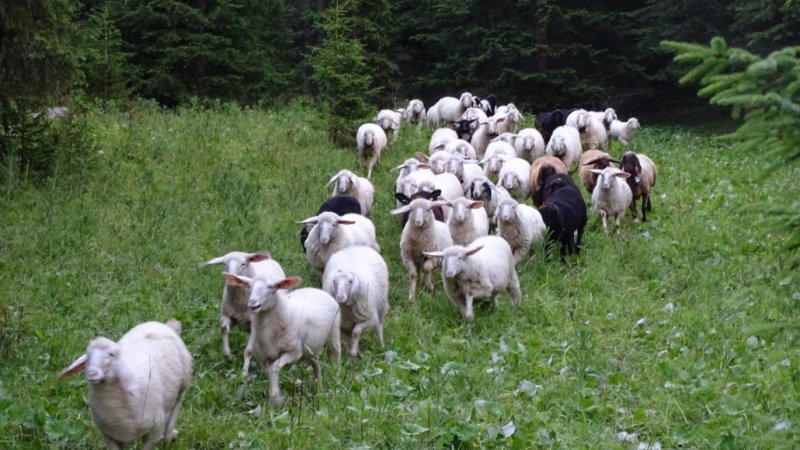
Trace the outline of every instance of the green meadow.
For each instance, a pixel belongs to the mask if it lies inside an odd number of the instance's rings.
[[[620,235],[603,235],[599,218],[591,210],[582,252],[564,262],[536,247],[533,256],[518,267],[524,298],[517,308],[502,294],[498,307],[482,303],[469,326],[446,297],[439,279],[434,293],[420,288],[416,304],[407,300],[408,281],[399,257],[400,218],[391,215],[396,165],[427,146],[429,132],[404,125],[396,144],[385,151],[373,174],[376,196],[372,217],[390,274],[390,310],[385,326],[386,348],[380,349],[372,331],[364,334],[361,357],[333,365],[323,356],[323,383],[317,388],[308,363],[281,371],[281,384],[289,399],[279,410],[269,407],[267,379],[253,363],[247,379],[239,375],[246,334],[238,328],[230,335],[234,361],[223,360],[218,315],[223,283],[218,266],[198,269],[198,263],[234,250],[269,251],[289,275],[302,276],[304,286],[320,287],[300,249],[298,221],[313,215],[331,192],[325,183],[341,168],[361,173],[354,149],[330,145],[322,120],[311,107],[298,102],[273,111],[226,106],[164,110],[142,102],[126,113],[90,113],[92,148],[79,169],[36,183],[7,176],[0,195],[0,448],[100,448],[104,443],[89,414],[85,377],[56,378],[96,335],[116,339],[139,322],[177,318],[183,323],[183,338],[194,358],[193,382],[178,420],[179,437],[170,449],[283,448],[480,448],[751,449],[796,448],[800,439],[800,330],[775,325],[800,318],[800,282],[780,253],[785,239],[764,217],[763,204],[783,204],[797,196],[800,174],[796,168],[767,173],[762,154],[742,152],[716,132],[698,126],[644,124],[629,149],[649,155],[660,168],[647,223],[624,220]],[[611,152],[618,157],[623,149],[616,143]]]

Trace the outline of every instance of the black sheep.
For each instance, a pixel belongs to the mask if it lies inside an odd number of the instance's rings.
[[[548,142],[554,130],[559,126],[565,125],[567,117],[574,109],[570,109],[562,108],[547,112],[541,112],[536,115],[536,119],[537,127],[542,134],[545,142]]]
[[[539,211],[549,232],[549,239],[560,243],[560,249],[562,257],[567,254],[579,253],[582,237],[587,221],[587,215],[586,206],[580,191],[573,181],[566,174],[555,174],[547,179],[543,188],[544,200]],[[575,235],[577,230],[577,239]]]
[[[342,215],[352,213],[361,215],[361,206],[357,199],[354,197],[346,195],[338,195],[332,197],[321,204],[316,214],[318,215],[323,212],[333,212],[341,216]],[[300,239],[304,254],[306,251],[305,242],[312,226],[304,226],[300,232]]]

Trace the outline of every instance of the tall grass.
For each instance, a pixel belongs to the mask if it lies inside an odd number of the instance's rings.
[[[315,389],[310,369],[303,364],[282,373],[282,387],[291,395],[283,409],[269,409],[266,378],[254,366],[246,380],[238,376],[245,334],[232,332],[235,361],[223,361],[217,319],[222,282],[218,269],[196,269],[196,263],[233,250],[269,250],[289,274],[302,276],[305,286],[319,286],[301,252],[296,221],[312,215],[330,192],[325,183],[340,168],[358,169],[355,151],[331,146],[314,110],[297,103],[277,112],[228,108],[166,112],[143,103],[128,114],[103,114],[92,118],[100,149],[91,173],[54,179],[45,186],[2,190],[0,212],[0,448],[97,448],[103,444],[86,408],[86,382],[80,377],[59,381],[54,374],[81,353],[90,339],[100,334],[115,339],[138,322],[176,317],[183,322],[183,337],[195,359],[194,379],[179,420],[180,438],[171,448],[470,448],[487,447],[628,448],[657,443],[666,448],[790,448],[800,440],[800,363],[797,330],[783,329],[753,336],[750,326],[798,318],[800,296],[797,275],[781,267],[781,236],[770,234],[751,205],[798,192],[797,172],[764,180],[760,154],[743,154],[699,129],[662,126],[643,130],[633,141],[632,149],[649,154],[660,167],[648,223],[624,221],[620,236],[604,236],[596,216],[591,216],[582,253],[565,263],[538,253],[519,268],[525,298],[518,308],[501,298],[500,307],[479,306],[474,324],[466,326],[439,284],[434,294],[422,290],[415,305],[406,300],[408,281],[399,259],[399,219],[387,213],[393,206],[394,166],[427,145],[428,132],[404,127],[396,145],[384,153],[373,180],[378,192],[373,217],[391,278],[390,310],[386,326],[387,349],[381,350],[370,332],[363,338],[363,357],[335,366],[324,361],[322,390]]]

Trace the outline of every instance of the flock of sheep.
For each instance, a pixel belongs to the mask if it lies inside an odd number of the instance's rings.
[[[524,115],[511,103],[499,107],[493,95],[480,100],[465,92],[460,98],[443,97],[426,111],[422,101],[413,99],[405,109],[380,111],[373,122],[360,126],[356,136],[359,161],[368,174],[365,178],[343,169],[330,179],[333,196],[321,205],[316,215],[302,221],[301,244],[311,267],[321,279],[321,288],[296,288],[302,283],[298,277],[287,277],[279,263],[266,253],[231,252],[201,263],[200,267],[223,265],[224,285],[220,313],[224,357],[232,358],[228,335],[236,324],[249,331],[242,372],[246,375],[253,355],[269,379],[271,403],[281,405],[286,397],[280,391],[279,370],[303,359],[311,362],[317,379],[321,378],[320,354],[326,346],[330,360],[337,363],[341,355],[341,332],[345,333],[349,355],[357,357],[362,333],[374,328],[379,345],[384,346],[383,327],[389,308],[389,273],[376,239],[375,227],[369,217],[373,206],[374,187],[369,180],[383,150],[396,141],[403,119],[420,130],[425,123],[432,132],[428,153],[419,152],[394,169],[399,172],[395,188],[396,208],[390,213],[401,216],[400,257],[409,277],[408,299],[414,301],[420,274],[429,289],[433,288],[432,272],[440,267],[445,292],[467,322],[474,320],[473,303],[480,300],[496,301],[497,294],[505,291],[515,305],[523,298],[516,267],[528,257],[532,245],[550,239],[560,246],[561,254],[578,253],[587,219],[586,201],[568,173],[576,169],[607,234],[609,219],[616,219],[617,226],[628,208],[637,216],[635,201],[642,198],[642,221],[650,209],[650,192],[656,181],[657,167],[646,155],[627,152],[618,161],[605,151],[611,138],[626,145],[639,127],[637,119],[618,121],[615,111],[557,110],[537,115],[538,128],[516,129]],[[117,343],[103,337],[90,341],[86,352],[60,373],[60,377],[86,370],[91,414],[109,448],[116,449],[141,438],[147,450],[163,439],[168,442],[177,438],[176,419],[191,377],[192,359],[180,336],[180,324],[173,320],[166,323],[149,322],[133,327]]]

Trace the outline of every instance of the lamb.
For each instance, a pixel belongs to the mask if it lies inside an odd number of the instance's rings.
[[[484,168],[484,175],[489,178],[497,176],[504,163],[509,160],[516,157],[516,150],[509,143],[497,140],[499,141],[492,141],[487,148],[483,160],[480,161]]]
[[[503,187],[513,196],[518,199],[526,199],[530,193],[529,189],[531,170],[531,164],[523,158],[512,158],[504,163],[501,168],[498,175],[498,184]]]
[[[347,214],[340,216],[333,212],[325,212],[298,222],[304,225],[309,224],[313,226],[305,243],[307,250],[306,257],[315,273],[321,275],[328,260],[335,252],[352,245],[366,245],[380,252],[380,248],[376,240],[375,227],[371,220],[361,215],[355,214]]]
[[[148,322],[137,325],[122,336],[118,343],[101,336],[90,342],[85,353],[59,373],[59,377],[75,374],[85,369],[89,387],[88,399],[92,417],[109,449],[121,449],[123,445],[142,438],[142,450],[152,450],[161,439],[172,443],[177,437],[178,431],[175,427],[183,399],[191,381],[192,358],[180,336],[181,324],[173,319],[166,323]]]
[[[489,299],[496,304],[496,295],[502,291],[507,291],[513,305],[518,305],[521,301],[522,295],[511,249],[506,241],[496,236],[484,236],[475,240],[467,247],[459,245],[449,246],[442,250],[424,252],[427,257],[442,259],[442,280],[448,297],[458,308],[467,323],[474,321],[473,302],[479,299]]]
[[[522,158],[531,163],[536,159],[544,155],[545,147],[545,143],[544,139],[539,131],[533,128],[526,128],[521,130],[517,133],[516,138],[513,143],[518,157]]]
[[[609,139],[616,139],[624,145],[627,146],[633,135],[641,128],[638,119],[634,118],[629,118],[625,123],[618,120],[615,120],[611,123],[608,135]]]
[[[390,139],[389,144],[393,144],[396,140],[398,135],[403,115],[403,110],[398,110],[384,109],[379,111],[379,112],[373,120],[385,133],[386,137]]]
[[[343,195],[348,195],[354,197],[359,203],[361,207],[361,214],[365,216],[369,215],[373,207],[374,187],[372,183],[366,178],[360,177],[348,170],[341,170],[328,181],[327,185],[334,184],[332,196]]]
[[[449,231],[449,227],[444,223],[435,220],[432,209],[438,206],[444,206],[448,202],[440,200],[432,202],[424,199],[416,199],[407,205],[391,211],[395,215],[409,213],[410,218],[404,227],[401,235],[400,248],[403,265],[409,275],[410,284],[408,297],[410,301],[414,301],[416,296],[416,287],[420,268],[425,276],[425,281],[428,288],[433,291],[431,273],[438,262],[425,257],[424,252],[441,250],[453,244],[452,238]]]
[[[473,134],[470,143],[474,147],[479,158],[483,158],[491,141],[498,135],[498,124],[503,122],[505,119],[504,115],[500,117],[492,116],[483,121],[479,121],[479,126]]]
[[[359,352],[359,339],[364,330],[374,327],[380,347],[384,347],[383,324],[389,309],[388,297],[389,293],[389,278],[387,265],[382,257],[370,247],[362,246],[351,246],[334,254],[327,263],[322,280],[323,290],[327,292],[339,303],[341,312],[341,329],[346,331],[349,336],[349,355],[355,358]]]
[[[285,400],[285,395],[281,394],[279,379],[279,370],[285,366],[293,365],[302,359],[308,359],[313,367],[316,379],[321,383],[321,369],[318,356],[326,345],[332,363],[338,363],[341,355],[340,340],[340,308],[336,301],[325,291],[314,288],[298,289],[287,293],[286,290],[295,288],[301,284],[302,280],[295,276],[275,281],[271,281],[260,277],[252,278],[223,273],[225,279],[235,284],[250,288],[251,294],[248,301],[248,305],[253,313],[254,353],[270,383],[269,397],[273,406],[280,406]]]
[[[424,122],[427,118],[426,110],[424,104],[421,100],[417,99],[412,99],[409,103],[407,107],[404,112],[404,116],[408,122],[415,125],[419,125]]]
[[[448,124],[458,121],[467,108],[472,107],[474,103],[474,98],[470,92],[463,92],[459,99],[452,97],[443,97],[428,109],[428,114],[427,118],[428,126],[431,131]]]
[[[657,168],[653,161],[647,156],[643,154],[638,154],[631,152],[625,152],[622,158],[621,169],[632,175],[627,180],[628,185],[631,189],[633,197],[630,207],[635,219],[637,215],[635,202],[638,198],[642,197],[642,221],[646,223],[646,213],[651,211],[651,206],[650,193],[656,182],[657,174]]]
[[[630,174],[619,169],[611,167],[601,170],[595,169],[592,171],[598,175],[597,183],[592,194],[592,205],[594,210],[602,219],[604,232],[608,235],[607,217],[612,216],[616,218],[617,233],[619,234],[620,228],[620,221],[632,201],[632,191],[626,182],[622,182],[617,178],[628,178]]]
[[[321,206],[318,209],[317,214],[327,211],[335,212],[336,214],[341,215],[352,213],[353,214],[361,214],[362,210],[359,202],[355,197],[347,195],[336,195],[323,202]],[[305,241],[313,225],[303,226],[300,232],[300,242],[304,253],[306,252]],[[229,270],[227,271],[233,273]]]
[[[439,150],[444,148],[448,142],[459,139],[456,131],[450,128],[439,128],[434,131],[431,137],[429,142],[428,153],[431,154],[436,150]]]
[[[244,363],[242,371],[243,376],[247,376],[252,356],[252,315],[247,307],[248,291],[230,283],[226,283],[223,289],[220,311],[220,326],[222,334],[222,348],[224,357],[230,361],[232,356],[229,344],[229,335],[232,327],[238,325],[250,334],[244,353]],[[223,265],[226,272],[251,277],[260,276],[270,279],[281,279],[285,277],[285,273],[279,263],[272,259],[268,253],[249,253],[234,251],[219,257],[211,259],[199,264],[199,268],[215,265]]]
[[[579,164],[579,176],[583,184],[590,195],[593,191],[598,176],[590,170],[594,169],[603,169],[611,166],[611,162],[619,164],[619,161],[613,159],[608,153],[598,150],[586,150],[581,156]]]
[[[549,240],[560,243],[560,251],[562,258],[567,254],[579,253],[582,237],[587,221],[586,205],[579,190],[568,175],[562,173],[550,175],[546,180],[542,190],[545,195],[539,210],[548,232]]]
[[[487,177],[478,177],[472,180],[471,184],[466,196],[471,199],[476,200],[482,200],[487,213],[488,217],[495,218],[497,206],[501,201],[508,198],[512,198],[510,194],[503,188],[499,186],[495,186]]]
[[[464,197],[460,197],[449,202],[453,209],[447,221],[447,222],[454,244],[459,245],[466,245],[479,237],[488,235],[489,227],[488,217],[486,211],[483,207],[483,202],[471,200]]]
[[[367,123],[361,125],[358,129],[356,137],[358,155],[360,164],[367,169],[367,178],[371,178],[372,169],[376,163],[380,161],[380,157],[381,151],[387,146],[387,138],[383,129],[375,123]]]
[[[531,244],[542,241],[545,225],[541,215],[534,207],[519,203],[512,198],[502,200],[498,205],[496,210],[497,234],[508,242],[513,252],[515,264],[519,264],[525,256],[529,253]]]
[[[608,108],[602,112],[596,111],[589,111],[589,115],[594,118],[598,120],[603,124],[606,131],[610,130],[610,127],[613,121],[617,120],[617,114],[613,108]]]
[[[443,150],[449,153],[454,154],[458,154],[462,155],[465,159],[477,159],[477,154],[475,149],[468,141],[461,139],[450,141],[445,145]]]
[[[545,181],[550,175],[557,173],[562,173],[567,174],[567,168],[561,160],[552,156],[545,156],[535,160],[531,166],[531,171],[529,192],[535,206],[539,206],[543,203],[542,191]]]
[[[579,160],[582,152],[581,136],[577,129],[569,126],[562,126],[555,129],[546,147],[545,154],[548,156],[554,156],[560,158],[569,171],[572,171]]]

